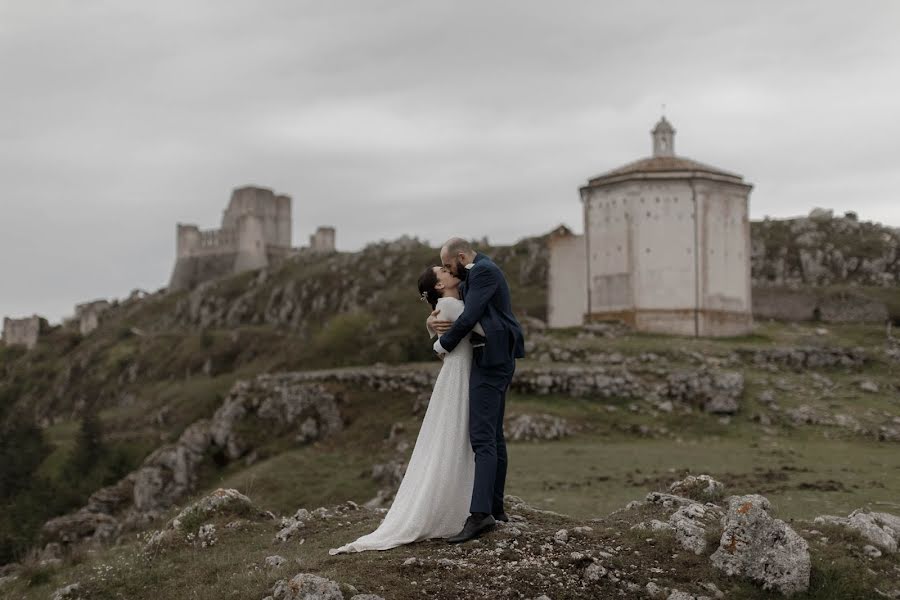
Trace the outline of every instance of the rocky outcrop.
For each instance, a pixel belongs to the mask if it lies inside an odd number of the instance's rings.
[[[632,528],[637,529],[645,529],[653,531],[670,531],[674,534],[676,543],[682,548],[699,555],[706,551],[708,532],[719,528],[719,521],[724,514],[723,509],[711,502],[703,502],[703,500],[720,500],[724,488],[723,484],[707,475],[691,476],[670,485],[670,493],[650,492],[644,502],[670,510],[674,509],[666,521],[655,519],[639,523]]]
[[[237,382],[211,419],[202,419],[188,426],[175,443],[162,446],[147,457],[138,469],[115,484],[97,491],[90,498],[86,506],[74,512],[48,521],[43,527],[43,541],[52,548],[87,541],[108,541],[114,539],[125,529],[137,527],[157,517],[193,490],[198,468],[210,453],[218,453],[228,461],[238,459],[273,437],[290,436],[299,444],[326,437],[340,430],[343,426],[337,398],[321,385],[274,375],[262,375],[252,380]]]
[[[184,508],[160,530],[147,532],[144,536],[144,553],[149,556],[156,556],[169,545],[181,541],[201,549],[215,545],[218,540],[216,525],[208,521],[220,516],[251,518],[269,520],[275,518],[272,513],[263,511],[254,506],[250,499],[235,489],[227,488],[220,488],[195,501]]]
[[[827,515],[816,517],[815,522],[837,525],[859,532],[863,537],[888,553],[895,553],[900,547],[900,517],[885,512],[871,512],[863,510],[855,510],[847,517],[842,517]]]
[[[840,283],[877,286],[895,285],[900,279],[900,232],[877,223],[859,221],[854,213],[848,213],[841,217],[834,217],[831,211],[816,209],[806,217],[780,220],[768,219],[751,223],[752,261],[751,275],[754,286],[775,285],[782,286],[815,285],[819,286]]]
[[[728,497],[728,509],[723,521],[724,530],[722,534],[719,547],[710,558],[713,565],[729,576],[739,575],[748,577],[760,583],[765,590],[774,589],[787,596],[804,592],[809,588],[811,563],[807,542],[783,521],[771,517],[768,513],[770,505],[767,499],[758,495]]]
[[[343,425],[335,396],[325,390],[323,386],[299,383],[286,376],[261,375],[252,380],[237,382],[221,406],[213,416],[209,429],[212,441],[216,447],[221,448],[230,461],[242,457],[260,441],[249,439],[241,433],[236,424],[246,420],[260,421],[265,431],[264,436],[281,436],[293,430],[297,442],[304,443],[330,435],[342,429]]]
[[[96,541],[100,542],[113,540],[119,533],[122,528],[118,520],[107,514],[91,512],[84,508],[75,512],[52,519],[44,524],[42,528],[42,536],[44,543],[48,545],[55,544],[54,548],[82,541]]]

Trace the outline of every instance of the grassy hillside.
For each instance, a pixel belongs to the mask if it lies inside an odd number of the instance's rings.
[[[0,455],[15,456],[18,466],[1,479],[15,483],[2,486],[0,504],[9,508],[0,519],[0,564],[22,555],[43,521],[82,505],[91,492],[131,471],[157,446],[175,440],[191,422],[211,415],[235,381],[265,372],[379,363],[401,363],[432,358],[423,323],[431,309],[418,300],[416,281],[422,270],[438,261],[438,250],[413,240],[373,244],[360,253],[304,254],[274,267],[208,283],[191,292],[159,294],[118,304],[104,314],[99,328],[85,337],[66,327],[51,328],[34,349],[0,346]],[[542,239],[527,239],[511,247],[483,248],[505,269],[521,315],[546,316],[546,257]],[[97,456],[76,465],[72,458],[86,449],[77,443],[84,419],[96,423]],[[73,469],[83,472],[77,484],[70,483]]]

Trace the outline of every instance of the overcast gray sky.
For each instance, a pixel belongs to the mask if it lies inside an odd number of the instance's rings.
[[[0,315],[23,316],[36,312],[55,322],[87,299],[125,297],[135,286],[153,291],[166,284],[174,262],[176,221],[216,228],[232,188],[256,183],[293,196],[294,245],[302,245],[318,224],[336,225],[340,250],[355,250],[369,242],[410,233],[435,244],[456,233],[505,243],[549,230],[562,221],[581,230],[578,187],[591,176],[650,153],[650,132],[665,102],[667,116],[677,128],[676,153],[740,173],[756,186],[751,196],[752,217],[805,215],[814,205],[859,212],[860,218],[900,226],[900,1],[583,1],[246,1],[0,0]]]

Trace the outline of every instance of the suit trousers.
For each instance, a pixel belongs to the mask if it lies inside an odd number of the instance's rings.
[[[483,367],[479,366],[481,349],[476,347],[470,379],[469,417],[470,443],[475,455],[475,473],[470,512],[492,513],[496,514],[503,511],[503,502],[508,460],[503,428],[506,394],[515,370],[515,361],[497,366]]]

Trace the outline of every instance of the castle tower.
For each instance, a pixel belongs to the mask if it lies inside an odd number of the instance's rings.
[[[572,291],[582,286],[571,286],[572,277],[586,277],[585,294],[576,303],[561,290],[550,289],[550,315],[555,316],[551,326],[577,325],[584,320],[622,320],[641,331],[700,336],[739,335],[751,330],[749,194],[752,188],[741,176],[674,154],[674,128],[663,116],[652,131],[652,155],[590,179],[580,190],[584,217],[584,240],[563,236],[551,243],[550,284],[565,282]],[[568,252],[564,261],[553,253]],[[583,263],[587,268],[580,274],[572,269],[580,269]]]
[[[234,272],[237,273],[267,266],[268,262],[266,250],[266,223],[265,219],[253,214],[244,214],[237,217],[236,226],[237,252],[234,262]]]
[[[283,194],[277,195],[271,189],[254,186],[246,186],[233,190],[228,206],[223,212],[220,229],[201,230],[194,224],[176,224],[176,262],[169,284],[169,291],[189,289],[201,282],[247,270],[268,266],[271,260],[278,260],[290,253],[292,232],[291,209],[291,197]]]
[[[319,226],[314,234],[310,235],[310,247],[313,251],[322,252],[334,252],[336,247],[335,242],[336,233],[334,227]]]

